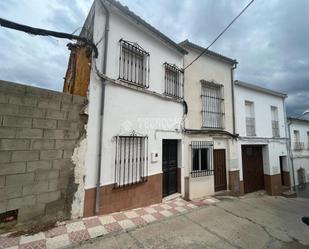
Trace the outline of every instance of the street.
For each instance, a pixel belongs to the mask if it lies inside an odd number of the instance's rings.
[[[309,226],[302,223],[301,218],[304,216],[309,216],[309,199],[298,198],[294,199],[267,196],[262,193],[255,193],[242,198],[222,197],[219,203],[193,210],[188,213],[178,215],[132,230],[118,234],[109,235],[88,241],[80,245],[73,247],[82,249],[99,248],[212,248],[309,248]]]

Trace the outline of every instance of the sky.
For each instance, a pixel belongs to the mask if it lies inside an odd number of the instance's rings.
[[[235,78],[275,90],[288,93],[287,106],[288,115],[298,116],[309,106],[309,0],[256,0],[247,10],[219,40],[213,45],[212,50],[237,60],[239,62]],[[172,39],[176,42],[180,42],[186,39],[205,47],[209,45],[212,41],[250,0],[158,0],[119,0],[123,5],[127,5],[131,10]],[[69,56],[69,52],[66,46],[69,41],[50,37],[34,36],[0,27],[0,79],[22,83],[61,91]],[[92,0],[8,0],[0,2],[0,17],[31,26],[78,34],[92,4]]]

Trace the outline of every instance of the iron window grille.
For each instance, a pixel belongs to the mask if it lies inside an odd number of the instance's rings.
[[[169,96],[176,98],[183,98],[183,70],[178,68],[176,65],[173,65],[165,62],[164,64],[165,74],[164,81],[165,79],[164,93]]]
[[[274,120],[272,122],[272,131],[273,137],[280,137],[279,128],[279,122]]]
[[[245,101],[245,112],[246,114],[245,118],[246,126],[246,135],[249,136],[256,136],[255,121],[254,107],[254,103],[250,101]]]
[[[149,53],[147,52],[140,46],[136,43],[131,42],[120,39],[120,45],[119,68],[119,79],[127,82],[141,87],[148,88],[149,86]]]
[[[198,177],[209,176],[214,174],[213,163],[213,144],[212,142],[204,141],[193,141],[191,145],[192,163],[192,170],[190,173],[191,177],[195,178]]]
[[[246,117],[246,132],[247,136],[254,136],[256,135],[255,128],[255,118],[251,117]]]
[[[115,168],[114,187],[117,188],[148,181],[148,136],[140,136],[133,132],[132,134],[124,136],[116,136],[115,139],[116,144],[115,155]]]
[[[272,127],[272,133],[273,137],[280,137],[279,127],[278,114],[278,108],[274,106],[271,106],[271,111]]]
[[[203,80],[201,81],[202,85],[202,95],[201,93],[202,101],[202,127],[205,128],[216,128],[223,129],[224,127],[224,119],[225,115],[224,108],[224,90],[222,85],[216,84],[211,82],[207,82]]]
[[[304,150],[305,146],[304,147],[304,142],[294,142],[294,150],[297,151]]]

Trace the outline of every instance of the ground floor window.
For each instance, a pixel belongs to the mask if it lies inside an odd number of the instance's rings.
[[[115,187],[124,187],[129,185],[147,181],[148,171],[148,136],[139,136],[134,133],[127,136],[116,136],[115,163],[115,176],[114,181]]]
[[[213,144],[211,142],[205,141],[193,141],[191,145],[192,149],[191,151],[192,155],[192,166],[191,177],[198,177],[212,175],[214,174],[212,159],[213,148]]]

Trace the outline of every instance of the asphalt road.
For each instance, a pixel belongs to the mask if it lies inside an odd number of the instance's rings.
[[[126,248],[134,249],[139,248],[154,248],[158,249],[165,248],[185,249],[190,248],[248,248],[252,249],[259,248],[309,248],[309,227],[300,221],[303,216],[309,216],[309,199],[295,198],[297,199],[288,199],[281,197],[272,197],[261,194],[254,194],[241,198],[224,198],[217,204],[196,209],[188,213],[176,216],[138,228],[134,230],[95,239],[74,247],[82,249],[103,248],[123,249]]]

